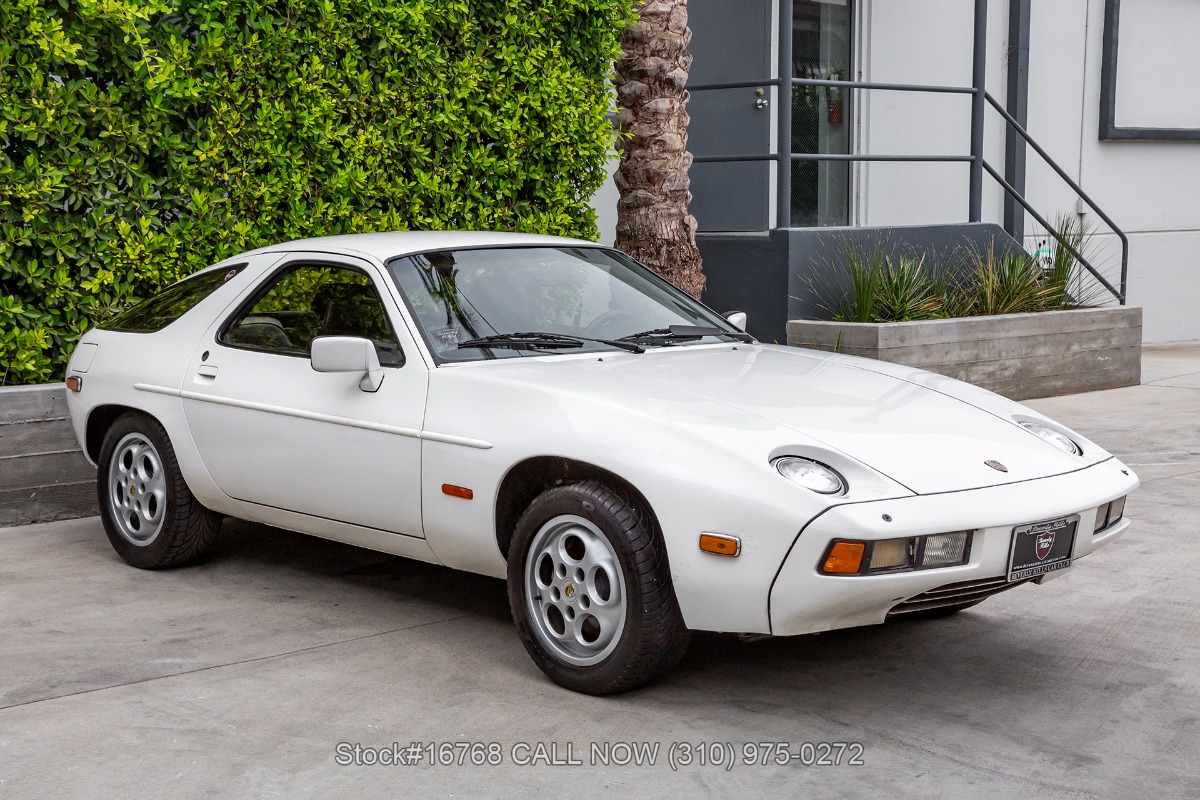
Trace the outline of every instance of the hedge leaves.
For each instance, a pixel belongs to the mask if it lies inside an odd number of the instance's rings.
[[[632,19],[631,0],[358,0],[262,3],[238,0],[5,0],[0,6],[0,384],[56,380],[74,341],[93,321],[209,263],[256,246],[307,236],[376,230],[461,228],[529,231],[595,237],[595,220],[587,200],[602,183],[612,144],[609,73],[618,52],[618,33]]]

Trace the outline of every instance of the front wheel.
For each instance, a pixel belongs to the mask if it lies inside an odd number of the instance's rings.
[[[553,487],[537,497],[518,522],[508,557],[508,591],[511,609],[523,644],[541,670],[559,685],[583,693],[599,695],[625,691],[649,683],[669,671],[685,653],[689,637],[673,591],[665,547],[650,517],[635,501],[593,480]]]
[[[144,414],[132,412],[119,417],[106,434],[98,462],[98,497],[102,521],[107,535],[115,551],[131,565],[145,569],[156,569],[182,565],[201,559],[214,543],[220,528],[220,517],[201,505],[188,488],[180,472],[173,449],[165,431],[157,421]]]

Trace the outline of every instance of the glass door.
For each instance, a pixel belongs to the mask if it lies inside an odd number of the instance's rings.
[[[852,19],[849,0],[794,0],[792,34],[793,77],[833,80],[850,80]],[[841,87],[795,86],[792,92],[792,153],[850,153],[850,90]],[[851,164],[844,161],[793,161],[791,184],[791,226],[798,227],[839,226],[848,224]]]

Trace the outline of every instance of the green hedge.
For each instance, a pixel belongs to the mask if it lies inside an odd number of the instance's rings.
[[[618,33],[632,19],[631,0],[359,0],[263,3],[235,0],[0,0],[0,384],[57,380],[74,341],[94,321],[198,268],[248,248],[292,238],[372,230],[465,228],[534,231],[595,238],[595,219],[587,200],[601,184],[612,145],[609,72],[619,50]]]

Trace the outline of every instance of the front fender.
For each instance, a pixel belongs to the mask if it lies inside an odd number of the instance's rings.
[[[427,437],[423,443],[423,523],[428,542],[443,564],[501,578],[507,569],[496,542],[494,513],[499,485],[512,466],[531,457],[552,454],[594,465],[624,478],[645,496],[663,531],[676,593],[686,624],[693,629],[748,632],[769,632],[768,597],[771,583],[798,531],[814,516],[839,503],[912,494],[858,462],[779,425],[719,402],[685,393],[635,402],[608,400],[586,393],[493,379],[481,370],[441,369],[431,379],[425,433],[446,433],[488,443],[486,449]],[[852,493],[832,501],[789,482],[771,467],[770,458],[784,453],[810,456],[834,466],[847,478]],[[736,559],[700,552],[697,541],[703,531],[739,536],[743,549]],[[471,488],[472,501],[443,494],[442,483]]]

